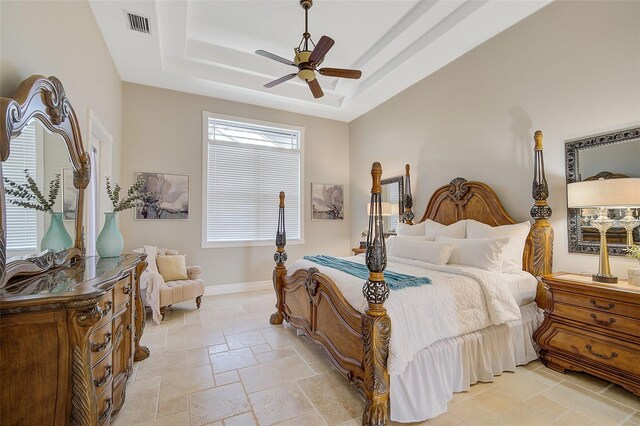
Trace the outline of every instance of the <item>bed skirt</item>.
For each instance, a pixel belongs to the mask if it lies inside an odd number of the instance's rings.
[[[521,307],[522,319],[497,326],[493,326],[460,336],[439,341],[419,352],[403,372],[396,376],[391,376],[390,397],[390,416],[393,421],[406,423],[423,421],[437,416],[447,411],[447,404],[452,398],[454,392],[469,391],[470,385],[479,382],[492,382],[494,377],[506,371],[514,372],[517,365],[523,365],[538,358],[537,347],[532,337],[533,333],[543,321],[543,313],[534,302]]]

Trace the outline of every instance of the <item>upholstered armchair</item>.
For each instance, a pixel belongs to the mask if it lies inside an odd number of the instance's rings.
[[[173,304],[195,299],[196,309],[200,308],[202,297],[204,294],[205,284],[203,280],[199,278],[202,271],[200,266],[187,266],[186,270],[188,279],[165,280],[159,271],[157,261],[157,256],[169,256],[180,255],[177,251],[173,249],[158,248],[154,246],[145,246],[133,251],[147,254],[147,261],[148,265],[141,275],[140,284],[142,299],[145,305],[151,309],[153,317],[153,321],[158,324],[164,319],[167,309]]]

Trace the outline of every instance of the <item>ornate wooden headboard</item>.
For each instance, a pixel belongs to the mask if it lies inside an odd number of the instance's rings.
[[[513,224],[517,222],[506,212],[496,193],[486,184],[457,177],[448,184],[437,189],[430,198],[425,212],[420,221],[430,220],[447,225],[451,224],[464,219],[472,219],[493,226]],[[552,212],[546,201],[548,194],[548,188],[544,172],[544,164],[542,152],[542,132],[538,130],[534,136],[535,143],[534,178],[532,192],[535,203],[531,210],[531,215],[535,220],[528,236],[523,255],[523,270],[527,271],[536,276],[552,273],[553,241],[553,230],[548,220]]]

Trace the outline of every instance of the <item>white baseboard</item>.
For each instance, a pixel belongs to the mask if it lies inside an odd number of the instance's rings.
[[[219,295],[254,291],[261,290],[272,289],[273,285],[271,281],[259,281],[255,282],[239,283],[221,285],[207,286],[205,288],[205,296]]]

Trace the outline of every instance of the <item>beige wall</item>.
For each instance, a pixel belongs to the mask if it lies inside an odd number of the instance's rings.
[[[305,127],[304,154],[304,183],[305,245],[288,245],[287,250],[290,259],[294,260],[306,254],[321,253],[346,256],[349,252],[349,152],[348,125],[344,123],[276,110],[134,84],[125,83],[123,93],[123,123],[122,184],[131,185],[137,171],[161,172],[190,175],[190,219],[186,221],[135,221],[133,212],[129,211],[120,215],[120,226],[125,238],[125,249],[131,249],[146,244],[175,248],[187,254],[188,264],[201,264],[207,285],[261,281],[270,279],[273,266],[274,246],[224,248],[201,248],[202,206],[202,154],[203,150],[202,111]],[[346,216],[344,221],[310,221],[310,190],[311,182],[340,183],[345,185]]]
[[[84,1],[21,1],[1,0],[0,5],[0,96],[12,97],[21,82],[32,74],[40,74],[46,76],[57,76],[62,82],[78,117],[86,147],[88,140],[88,109],[91,108],[113,138],[113,176],[119,176],[122,114],[122,82],[88,3]]]
[[[350,123],[350,157],[351,203],[355,211],[363,210],[370,186],[369,172],[371,161],[382,161],[384,177],[402,174],[404,162],[412,164],[416,215],[422,216],[428,197],[436,187],[447,183],[457,176],[486,182],[496,190],[510,213],[518,220],[527,220],[532,201],[530,193],[532,178],[532,135],[537,128],[545,133],[545,167],[551,193],[550,204],[554,211],[552,221],[555,230],[554,269],[581,272],[597,270],[597,258],[592,255],[569,254],[567,246],[566,201],[563,140],[640,123],[640,2],[573,2],[557,1],[546,7],[371,111]],[[365,215],[352,215],[351,240],[355,245],[366,222]],[[627,259],[611,258],[613,272],[625,277],[626,268],[637,264]]]

